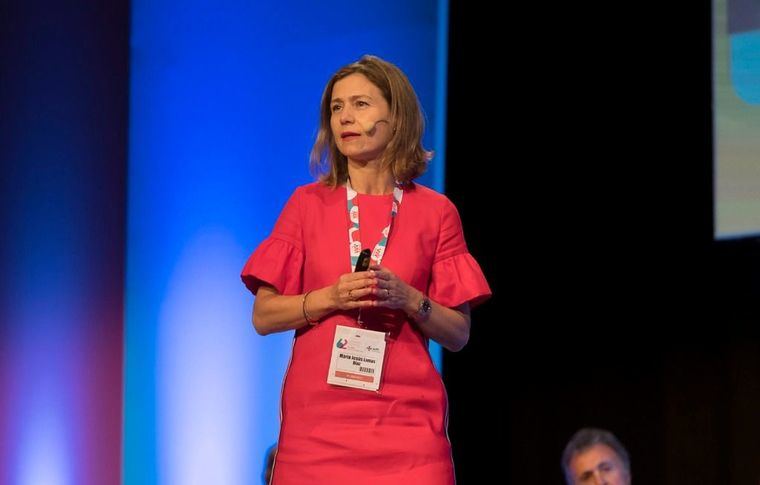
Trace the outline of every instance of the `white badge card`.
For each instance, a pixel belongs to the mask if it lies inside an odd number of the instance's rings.
[[[375,391],[379,389],[385,351],[386,346],[385,333],[369,330],[337,325],[333,343],[332,354],[327,381],[330,384],[367,390]]]

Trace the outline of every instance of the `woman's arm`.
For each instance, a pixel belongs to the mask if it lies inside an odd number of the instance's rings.
[[[398,277],[385,267],[375,265],[370,268],[370,275],[374,271],[378,281],[378,286],[373,292],[376,296],[375,304],[378,306],[403,310],[415,321],[418,327],[426,337],[432,339],[451,351],[456,352],[462,349],[469,339],[470,327],[470,311],[469,304],[465,303],[455,308],[449,308],[430,300],[432,309],[424,320],[417,320],[417,311],[424,294]]]
[[[334,311],[379,306],[402,309],[414,319],[423,296],[422,292],[407,284],[385,268],[375,267],[371,271],[343,274],[336,284],[310,292],[304,302],[303,295],[280,295],[274,287],[265,284],[260,287],[254,301],[252,320],[256,332],[265,335],[296,329],[307,325],[303,310],[305,304],[307,313],[312,320],[318,320]],[[470,326],[470,309],[467,303],[454,308],[448,308],[431,300],[431,311],[427,318],[415,322],[425,336],[437,342],[449,350],[455,352],[461,350],[466,344],[469,338]],[[370,294],[375,295],[377,299],[359,300]]]
[[[454,352],[462,350],[469,340],[471,320],[469,302],[454,308],[448,308],[430,299],[431,311],[428,317],[421,321],[415,318],[420,303],[424,297],[423,293],[411,287],[412,295],[407,306],[403,309],[415,322],[425,336],[437,342],[448,350]]]
[[[316,321],[336,310],[348,310],[373,306],[373,300],[358,300],[371,293],[378,279],[367,271],[343,274],[335,284],[309,292],[304,301],[304,295],[282,295],[273,287],[269,285],[263,285],[258,289],[254,302],[252,318],[253,325],[257,333],[264,335],[300,328],[308,324],[304,315],[304,306],[310,319]]]

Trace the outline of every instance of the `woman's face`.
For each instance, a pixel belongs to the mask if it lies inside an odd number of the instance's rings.
[[[383,152],[392,136],[392,129],[389,118],[390,108],[380,89],[361,74],[352,74],[334,83],[330,108],[331,110],[331,128],[337,147],[342,154],[352,161],[365,162],[376,160]]]

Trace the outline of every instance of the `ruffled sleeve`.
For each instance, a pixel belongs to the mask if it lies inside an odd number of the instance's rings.
[[[432,300],[444,306],[452,308],[468,302],[473,308],[491,297],[492,293],[485,277],[478,263],[468,251],[466,244],[459,214],[453,203],[447,199],[441,215],[440,231],[431,273],[428,295]]]
[[[299,189],[296,189],[284,207],[271,234],[255,249],[246,262],[241,274],[241,279],[248,289],[255,295],[260,287],[264,284],[272,285],[281,295],[292,295],[301,293],[302,287],[302,273],[304,260]]]

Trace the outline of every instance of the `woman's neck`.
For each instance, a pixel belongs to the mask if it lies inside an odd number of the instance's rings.
[[[370,163],[362,165],[356,163],[348,160],[348,174],[352,188],[357,192],[361,194],[376,195],[385,195],[393,193],[395,185],[395,181],[391,171],[387,169],[381,170],[377,165]]]

